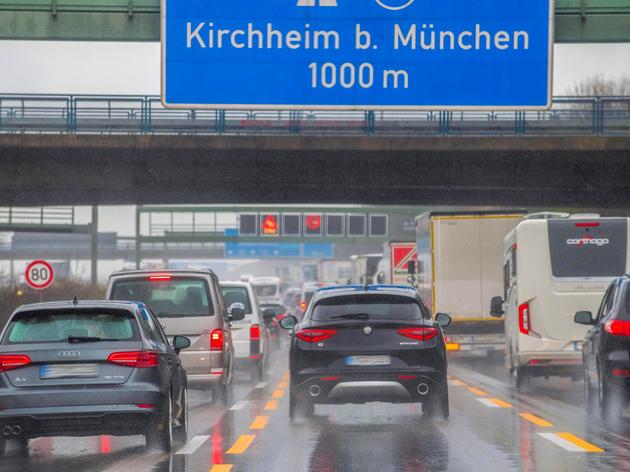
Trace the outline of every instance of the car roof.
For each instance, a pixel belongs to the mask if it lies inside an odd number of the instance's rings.
[[[368,294],[385,294],[405,296],[412,298],[416,298],[417,292],[415,288],[410,286],[377,284],[378,285],[339,285],[319,288],[315,294],[316,299],[328,298],[338,296],[350,295],[359,293]]]
[[[248,282],[236,281],[220,281],[220,285],[223,287],[241,287],[248,288],[252,285]]]
[[[55,301],[26,304],[20,306],[14,311],[17,312],[47,310],[70,309],[118,309],[132,311],[135,309],[142,309],[146,307],[145,303],[132,301],[120,301],[98,300],[77,300],[76,302],[72,300],[67,300],[63,301]]]
[[[210,269],[139,269],[135,270],[130,270],[116,271],[111,273],[109,277],[110,278],[122,276],[147,275],[158,274],[189,275],[217,275]]]

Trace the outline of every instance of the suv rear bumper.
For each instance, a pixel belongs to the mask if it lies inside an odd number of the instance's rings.
[[[581,374],[583,366],[582,353],[579,351],[540,351],[536,352],[526,352],[518,354],[517,359],[519,368],[526,368],[529,373],[534,376],[559,375],[575,376]]]

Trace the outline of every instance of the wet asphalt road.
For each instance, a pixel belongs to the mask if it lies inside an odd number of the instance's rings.
[[[527,392],[520,394],[515,391],[501,365],[482,359],[450,359],[451,418],[447,421],[423,419],[420,406],[372,403],[365,405],[317,406],[315,417],[291,424],[288,419],[288,386],[285,353],[276,354],[265,383],[255,385],[238,375],[232,405],[228,407],[213,406],[207,393],[191,390],[191,419],[189,444],[172,455],[145,450],[143,437],[43,438],[32,441],[27,452],[11,447],[0,464],[0,471],[74,472],[79,471],[223,472],[228,471],[423,471],[428,470],[478,471],[577,471],[586,470],[605,471],[630,470],[630,417],[625,418],[613,429],[587,417],[583,404],[582,384],[564,379],[535,379]]]

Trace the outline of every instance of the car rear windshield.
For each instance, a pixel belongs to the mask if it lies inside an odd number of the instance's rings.
[[[178,277],[162,279],[148,277],[143,278],[122,280],[115,282],[110,299],[116,300],[139,301],[147,305],[160,317],[175,317],[208,316],[214,315],[206,281],[202,279]]]
[[[422,318],[422,313],[419,303],[413,298],[404,296],[380,294],[378,295],[363,294],[359,295],[337,296],[323,299],[316,304],[312,313],[311,318],[316,321],[329,321],[337,319],[343,319],[344,315],[351,315],[347,318],[350,318],[354,315],[367,315],[368,319],[416,320]]]
[[[273,297],[277,296],[277,285],[270,284],[266,285],[253,285],[253,288],[256,293],[258,297]]]
[[[136,321],[133,314],[123,310],[103,312],[96,310],[94,311],[70,312],[44,311],[23,312],[16,315],[10,322],[3,340],[3,344],[27,343],[40,343],[68,342],[68,337],[82,337],[99,338],[105,340],[128,341],[139,339]]]
[[[552,271],[553,276],[560,278],[605,277],[619,276],[625,273],[626,265],[627,239],[627,220],[623,218],[609,218],[605,219],[582,219],[548,220],[548,229]]]
[[[225,304],[229,311],[234,304],[242,304],[245,314],[252,314],[252,309],[248,293],[247,288],[243,287],[222,287],[223,296],[225,301]]]

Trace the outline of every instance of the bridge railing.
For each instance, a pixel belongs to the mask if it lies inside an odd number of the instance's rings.
[[[352,112],[316,111],[260,110],[243,111],[227,110],[166,110],[157,96],[49,95],[9,95],[0,95],[0,133],[84,133],[107,134],[182,134],[205,135],[219,134],[244,135],[354,135],[367,134],[401,136],[460,135],[483,136],[518,135],[583,135],[598,134],[619,135],[630,134],[630,96],[575,97],[555,96],[552,108],[544,111],[362,111]]]
[[[57,225],[70,226],[74,225],[76,220],[75,213],[75,208],[71,206],[42,206],[38,207],[0,207],[0,224],[5,226],[12,225]]]

